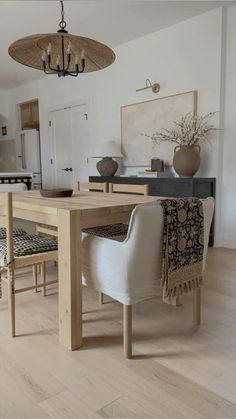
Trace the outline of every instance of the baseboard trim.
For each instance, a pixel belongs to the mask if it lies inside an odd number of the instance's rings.
[[[216,241],[215,239],[214,247],[222,247],[226,248],[235,249],[236,251],[236,239],[234,238],[232,238],[218,237]]]

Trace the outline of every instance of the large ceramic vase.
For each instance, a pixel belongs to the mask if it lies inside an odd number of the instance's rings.
[[[194,175],[198,170],[200,166],[200,147],[199,145],[195,145],[193,146],[176,146],[174,150],[173,165],[174,168],[177,174],[181,177],[193,177]]]

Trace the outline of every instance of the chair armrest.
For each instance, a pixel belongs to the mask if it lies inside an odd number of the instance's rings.
[[[99,291],[104,293],[121,302],[124,302],[124,296],[126,293],[128,284],[127,277],[127,258],[128,256],[126,250],[125,242],[119,242],[115,240],[108,239],[85,234],[82,234],[82,249],[83,271],[83,284],[94,288]]]

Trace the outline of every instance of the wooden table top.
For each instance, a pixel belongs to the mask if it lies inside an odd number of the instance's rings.
[[[45,198],[40,195],[39,191],[25,191],[23,192],[19,192],[13,193],[13,199],[14,207],[41,211],[56,214],[58,209],[73,210],[80,210],[83,212],[89,210],[98,210],[101,208],[113,208],[120,209],[125,206],[126,210],[130,206],[131,208],[138,204],[142,203],[155,201],[158,198],[153,196],[148,196],[125,194],[114,194],[95,192],[74,192],[73,196],[68,198]]]

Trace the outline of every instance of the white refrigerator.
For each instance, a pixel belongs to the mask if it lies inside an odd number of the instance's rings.
[[[33,189],[41,189],[42,185],[41,166],[40,136],[38,130],[34,129],[30,129],[28,130],[22,130],[17,133],[16,142],[16,153],[17,167],[17,171],[31,173],[33,178]]]

